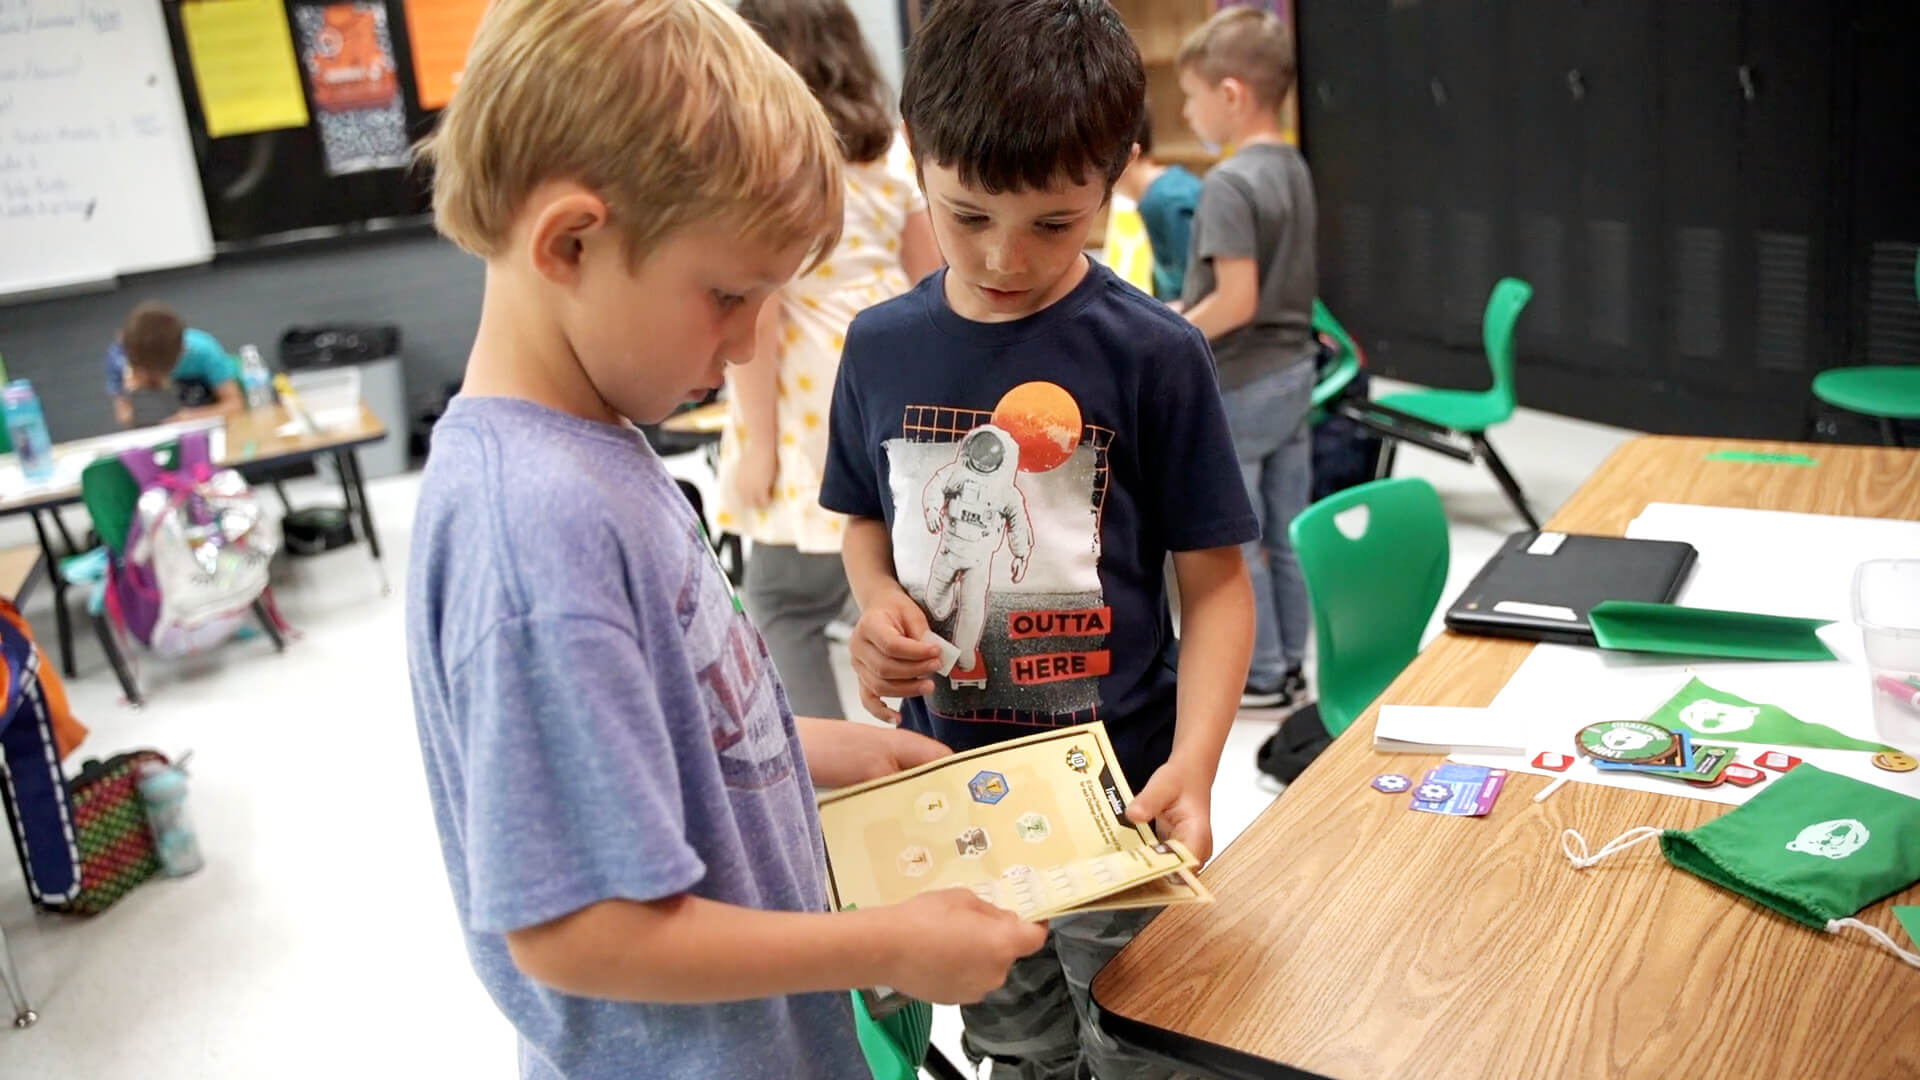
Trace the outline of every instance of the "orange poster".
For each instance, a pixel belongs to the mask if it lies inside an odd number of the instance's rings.
[[[447,104],[462,74],[471,42],[486,6],[486,0],[408,0],[405,9],[420,105],[423,109],[438,110]]]

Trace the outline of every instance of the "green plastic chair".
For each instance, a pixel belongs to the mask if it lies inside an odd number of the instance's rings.
[[[1819,373],[1812,382],[1812,391],[1817,398],[1830,406],[1878,419],[1885,444],[1898,447],[1903,445],[1899,425],[1901,421],[1920,420],[1920,366],[1902,365],[1877,365],[1873,366],[1837,368]],[[1916,297],[1920,299],[1920,257],[1916,257],[1915,286]]]
[[[1510,419],[1517,405],[1515,389],[1515,327],[1534,290],[1526,281],[1511,277],[1500,280],[1493,288],[1483,318],[1483,344],[1492,374],[1492,385],[1485,392],[1430,388],[1385,396],[1376,403],[1471,439],[1478,459],[1485,462],[1518,513],[1532,529],[1539,529],[1539,522],[1528,506],[1521,488],[1486,437],[1487,430]],[[1391,475],[1396,444],[1390,439],[1382,458],[1381,476]]]
[[[1448,525],[1438,494],[1428,482],[1414,477],[1374,481],[1341,491],[1310,506],[1293,521],[1288,531],[1305,579],[1315,626],[1320,717],[1330,737],[1342,733],[1414,658],[1445,584],[1450,555]]]
[[[931,1048],[932,1006],[914,1000],[879,1022],[872,1019],[858,991],[852,993],[857,1036],[875,1080],[915,1080]]]
[[[81,497],[103,547],[115,558],[123,557],[140,494],[137,482],[117,456],[107,456],[89,463],[81,474]],[[141,687],[111,625],[97,602],[89,606],[99,639],[129,703],[139,708],[144,702]],[[284,651],[284,636],[264,598],[254,601],[253,614],[276,651]],[[164,469],[173,469],[179,441],[175,440],[152,447],[157,461]],[[79,556],[62,564],[71,566],[87,556]],[[101,581],[98,588],[103,591],[105,583]]]
[[[1341,347],[1335,362],[1318,380],[1311,395],[1310,424],[1317,424],[1324,418],[1327,405],[1341,395],[1361,369],[1360,353],[1352,338],[1320,299],[1316,298],[1313,303],[1312,326],[1316,332],[1332,338]]]

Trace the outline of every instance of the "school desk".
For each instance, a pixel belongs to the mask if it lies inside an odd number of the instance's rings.
[[[350,515],[357,518],[363,536],[385,582],[380,546],[357,455],[358,449],[384,439],[388,434],[378,418],[363,405],[357,423],[324,431],[295,433],[285,410],[281,406],[233,414],[225,422],[224,449],[218,464],[235,467],[271,466],[333,457]],[[57,513],[60,508],[81,502],[79,472],[86,462],[137,441],[137,433],[127,432],[58,444],[52,449],[57,465],[54,481],[41,485],[24,484],[15,470],[9,482],[0,488],[0,517],[27,513],[34,526],[42,562],[55,591],[55,613],[63,672],[69,677],[75,677],[71,628],[65,594],[67,584],[60,572],[60,559],[80,551]],[[155,443],[172,437],[164,428],[155,430]],[[49,533],[49,522],[59,538]]]
[[[1490,817],[1472,820],[1417,813],[1368,786],[1378,773],[1420,775],[1439,761],[1372,751],[1376,704],[1202,874],[1218,901],[1163,913],[1096,978],[1092,991],[1105,1029],[1121,1041],[1211,1076],[1373,1078],[1920,1076],[1920,974],[1854,934],[1826,935],[1795,924],[1675,868],[1648,848],[1578,873],[1560,852],[1560,831],[1577,827],[1596,845],[1638,824],[1691,828],[1726,811],[1718,804],[1576,783],[1535,804],[1545,778],[1515,772]],[[1549,523],[1554,530],[1619,536],[1648,503],[1659,501],[1871,517],[1920,519],[1920,451],[1647,436],[1621,447]],[[1532,647],[1529,643],[1445,634],[1426,649],[1381,698],[1402,704],[1487,706]],[[1917,887],[1867,909],[1859,917],[1904,941],[1889,905],[1920,903]],[[1765,454],[1806,455],[1815,465],[1758,458]]]

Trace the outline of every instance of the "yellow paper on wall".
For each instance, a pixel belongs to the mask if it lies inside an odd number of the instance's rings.
[[[182,21],[208,135],[217,137],[307,126],[309,118],[283,0],[191,0],[181,6]]]

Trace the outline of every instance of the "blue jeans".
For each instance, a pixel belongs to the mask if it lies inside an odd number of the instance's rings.
[[[1244,481],[1263,535],[1244,549],[1255,595],[1256,638],[1248,682],[1264,687],[1277,686],[1286,672],[1302,664],[1309,636],[1310,610],[1304,579],[1287,531],[1291,520],[1309,505],[1312,486],[1312,451],[1308,420],[1316,369],[1308,360],[1223,393],[1225,410]]]

